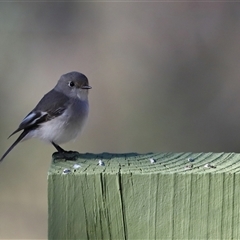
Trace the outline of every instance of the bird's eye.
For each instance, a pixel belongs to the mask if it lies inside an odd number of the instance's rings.
[[[75,85],[73,81],[70,81],[68,84],[69,87],[74,87],[74,85]]]

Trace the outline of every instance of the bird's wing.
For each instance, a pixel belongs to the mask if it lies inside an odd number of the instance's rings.
[[[53,89],[45,95],[44,96],[37,105],[22,121],[19,126],[9,137],[22,130],[24,130],[29,129],[29,130],[37,128],[41,123],[48,121],[56,117],[61,115],[64,112],[68,105],[70,100],[67,96],[62,93],[58,92]]]

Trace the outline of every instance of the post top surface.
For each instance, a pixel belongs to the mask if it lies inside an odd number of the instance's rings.
[[[58,161],[52,162],[49,170],[49,174],[61,174],[65,175],[70,174],[95,174],[99,173],[112,174],[124,173],[137,174],[152,174],[156,173],[169,174],[175,173],[184,174],[194,173],[198,174],[213,173],[227,173],[231,174],[236,173],[240,173],[240,153],[213,153],[148,153],[146,154],[130,153],[119,154],[111,153],[91,154],[93,153],[80,154],[78,159],[75,161]]]

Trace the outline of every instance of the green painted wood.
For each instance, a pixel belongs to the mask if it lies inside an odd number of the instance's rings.
[[[48,175],[49,231],[48,229],[49,239],[240,239],[240,154],[232,153],[181,153],[137,154],[133,153],[125,154],[113,154],[105,153],[101,154],[82,154],[76,162],[71,161],[63,162],[52,162]],[[98,166],[99,159],[103,161],[105,166]],[[149,159],[154,159],[156,163],[151,163]],[[67,174],[63,173],[66,169],[70,170]],[[81,167],[74,169],[78,163]]]

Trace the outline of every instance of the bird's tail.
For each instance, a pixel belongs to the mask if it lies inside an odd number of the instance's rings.
[[[3,155],[0,160],[0,162],[4,159],[11,150],[24,138],[29,132],[28,130],[24,130],[21,134],[16,140],[9,148]]]

